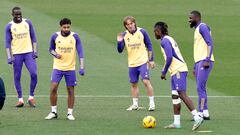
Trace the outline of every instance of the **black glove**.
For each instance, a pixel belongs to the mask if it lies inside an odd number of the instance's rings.
[[[166,80],[166,75],[163,75],[162,73],[161,78],[162,80]]]
[[[210,66],[210,61],[208,60],[204,60],[203,65],[204,69],[208,69]]]

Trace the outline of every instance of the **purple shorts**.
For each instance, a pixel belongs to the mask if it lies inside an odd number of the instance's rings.
[[[146,63],[142,65],[137,67],[129,67],[129,73],[130,83],[137,83],[139,79],[139,75],[141,75],[142,80],[146,79],[149,80],[149,71],[147,63]]]
[[[187,81],[186,82],[187,78],[187,72],[179,72],[177,73],[171,77],[171,80],[172,90],[181,91],[186,91]]]
[[[63,71],[55,69],[53,69],[51,78],[51,82],[59,83],[61,80],[63,76],[64,76],[66,84],[66,86],[75,86],[77,85],[76,80],[76,75],[74,70],[68,71]]]

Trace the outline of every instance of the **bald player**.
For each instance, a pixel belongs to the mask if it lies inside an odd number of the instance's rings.
[[[186,64],[182,56],[178,45],[174,39],[168,35],[168,27],[166,23],[164,22],[157,22],[154,27],[154,31],[156,39],[161,39],[161,48],[165,61],[166,61],[162,70],[161,80],[166,80],[166,74],[168,70],[171,76],[172,98],[172,99],[174,115],[174,121],[171,125],[165,126],[165,128],[181,128],[180,118],[181,104],[181,99],[184,102],[193,116],[194,120],[194,124],[193,125],[192,130],[196,130],[202,123],[203,122],[203,118],[199,114],[195,108],[192,101],[187,94],[186,90],[187,88],[187,77],[188,69]]]
[[[135,18],[131,16],[126,16],[123,21],[123,24],[126,30],[126,31],[123,32],[118,34],[117,38],[118,44],[117,48],[119,53],[123,52],[124,48],[127,48],[128,58],[129,75],[131,86],[131,91],[133,104],[126,110],[137,110],[138,108],[139,88],[138,86],[139,76],[141,76],[143,84],[144,84],[146,90],[149,97],[149,106],[148,110],[150,111],[154,111],[155,109],[154,97],[153,92],[153,88],[150,81],[149,72],[149,67],[154,69],[155,64],[153,60],[153,54],[152,45],[150,41],[150,39],[147,32],[143,28],[137,27]]]
[[[210,73],[213,67],[214,62],[213,49],[213,45],[210,28],[206,24],[201,21],[201,13],[198,11],[192,11],[189,16],[189,23],[191,28],[195,28],[194,37],[194,59],[195,63],[193,73],[196,79],[197,89],[199,99],[198,102],[198,108],[200,112],[202,112],[204,120],[210,120],[210,117],[208,109],[208,101],[206,87],[207,81]]]
[[[18,101],[16,105],[16,107],[22,107],[24,106],[24,102],[22,94],[21,79],[22,70],[23,62],[30,74],[31,79],[30,88],[30,94],[27,102],[28,102],[31,107],[36,107],[35,103],[34,94],[37,83],[37,67],[36,60],[35,60],[38,56],[37,43],[35,34],[32,23],[29,19],[26,19],[22,18],[22,12],[20,7],[13,7],[12,12],[13,20],[7,24],[5,29],[6,37],[6,48],[7,60],[8,64],[13,64],[14,76],[14,82],[18,97]]]
[[[79,37],[77,33],[71,31],[71,20],[67,18],[63,18],[60,22],[60,27],[61,31],[53,34],[50,42],[50,46],[49,51],[53,56],[54,61],[53,64],[53,69],[51,79],[50,97],[51,107],[51,112],[44,119],[49,120],[54,119],[58,117],[57,112],[57,93],[59,84],[63,76],[64,76],[66,84],[68,95],[68,102],[67,119],[70,120],[75,120],[75,117],[73,115],[73,110],[75,97],[74,92],[74,88],[77,84],[76,83],[76,76],[75,72],[76,68],[75,69],[76,61],[76,52],[78,53],[79,61],[80,64],[79,73],[82,77],[85,73],[84,66],[84,58],[83,49],[80,38]]]

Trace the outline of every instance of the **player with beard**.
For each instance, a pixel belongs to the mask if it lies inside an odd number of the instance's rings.
[[[191,28],[195,28],[194,37],[194,59],[195,63],[193,73],[196,79],[197,89],[199,99],[198,100],[198,108],[200,112],[202,112],[204,120],[210,120],[210,117],[208,109],[208,100],[206,88],[207,81],[210,73],[213,67],[214,62],[213,49],[213,43],[211,35],[211,31],[209,27],[204,23],[201,20],[201,13],[198,11],[191,11],[189,17],[189,23]]]
[[[75,120],[75,117],[73,115],[73,110],[75,97],[74,92],[74,87],[77,85],[76,80],[75,68],[76,62],[76,52],[78,53],[79,61],[80,64],[79,73],[82,77],[85,73],[84,66],[84,58],[82,44],[80,39],[78,35],[74,32],[70,31],[71,27],[71,20],[67,18],[63,18],[60,22],[60,27],[61,31],[53,34],[50,42],[50,46],[49,51],[53,56],[54,57],[53,68],[51,79],[50,97],[51,107],[51,111],[45,119],[50,120],[58,117],[57,112],[57,92],[59,84],[63,76],[65,78],[68,95],[68,104],[67,119],[70,120]]]

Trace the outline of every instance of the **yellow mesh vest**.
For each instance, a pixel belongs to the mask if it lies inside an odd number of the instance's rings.
[[[141,30],[141,28],[137,28],[137,31],[133,34],[132,34],[127,31],[126,30],[126,35],[124,37],[125,47],[127,48],[128,58],[128,66],[131,67],[136,67],[141,65],[147,62],[148,60],[148,52],[144,42],[144,37],[140,30]]]
[[[173,38],[169,36],[164,36],[164,38],[166,38],[171,42],[172,46],[172,47],[180,60],[179,60],[174,57],[172,58],[172,62],[168,70],[171,76],[175,75],[178,72],[187,72],[188,70],[187,66],[182,56],[177,44]],[[161,50],[163,54],[165,61],[166,59],[166,55],[164,50],[161,46]]]
[[[61,59],[58,59],[54,57],[53,69],[56,69],[64,71],[75,70],[76,60],[76,41],[73,35],[74,35],[74,32],[71,32],[69,36],[66,37],[62,36],[60,32],[57,32],[57,36],[58,35],[55,41],[56,48],[55,51],[62,56]]]
[[[30,30],[29,25],[26,21],[26,19],[22,19],[22,22],[20,23],[15,23],[12,21],[10,22],[11,26],[11,31],[12,37],[11,46],[12,54],[20,54],[32,52],[32,44],[30,34]]]
[[[194,59],[195,63],[202,60],[206,59],[207,55],[207,51],[208,47],[201,34],[200,35],[199,27],[200,29],[200,25],[204,24],[202,23],[195,29],[194,38]],[[214,61],[214,57],[212,53],[211,57],[211,61]]]

